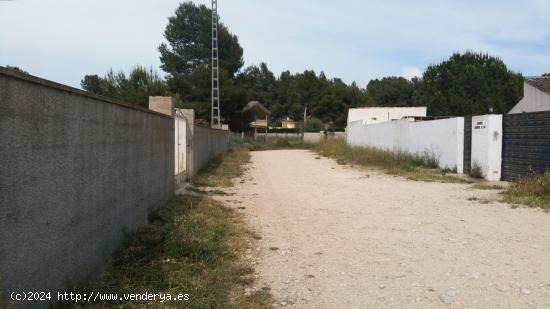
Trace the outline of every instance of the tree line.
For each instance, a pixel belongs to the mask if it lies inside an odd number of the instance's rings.
[[[420,78],[387,77],[370,81],[364,89],[355,83],[347,84],[339,78],[329,78],[322,72],[306,71],[294,74],[287,71],[275,76],[266,63],[243,68],[243,49],[239,43],[238,37],[230,32],[226,25],[219,23],[219,57],[222,116],[232,130],[239,131],[245,129],[250,120],[240,112],[250,100],[260,101],[272,112],[271,119],[277,121],[289,117],[295,120],[301,120],[306,110],[308,118],[335,126],[345,126],[348,108],[368,106],[427,106],[430,115],[462,116],[492,112],[505,114],[522,98],[524,76],[508,69],[504,62],[498,58],[484,54],[469,52],[461,54],[455,53],[447,60],[439,64],[429,66]],[[108,71],[104,76],[86,75],[80,84],[85,90],[146,107],[149,95],[174,95],[178,107],[195,109],[197,117],[208,120],[210,113],[211,79],[211,10],[203,5],[197,5],[191,2],[183,2],[176,10],[174,15],[170,17],[163,36],[167,41],[159,46],[161,68],[167,75],[162,79],[155,71],[138,66],[129,73]]]

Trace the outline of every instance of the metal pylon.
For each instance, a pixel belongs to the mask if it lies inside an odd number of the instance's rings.
[[[217,13],[217,0],[212,0],[212,66],[212,85],[211,108],[211,127],[216,128],[221,128],[220,103],[220,97],[219,68],[218,45],[218,21],[219,17]]]

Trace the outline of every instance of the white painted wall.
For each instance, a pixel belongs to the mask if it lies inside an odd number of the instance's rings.
[[[550,95],[524,82],[524,96],[522,100],[508,113],[513,114],[532,112],[546,111],[550,111]]]
[[[328,140],[337,139],[345,139],[346,137],[346,133],[344,132],[328,132],[327,134],[327,138]]]
[[[313,143],[320,143],[320,134],[318,131],[317,133],[313,132],[305,132],[304,135],[304,139],[303,137],[304,142]]]
[[[480,167],[485,178],[486,179],[492,181],[499,181],[501,177],[502,139],[503,135],[502,127],[503,115],[484,115],[482,116],[476,116],[472,117],[472,147],[471,158],[472,164],[477,163]]]
[[[410,116],[425,117],[427,114],[427,107],[369,107],[367,108],[361,108],[349,109],[348,116],[348,123],[359,121],[363,121],[367,124],[372,124],[385,122],[395,120],[399,120],[406,116]]]
[[[399,150],[411,153],[420,153],[427,152],[431,153],[437,157],[441,168],[456,168],[458,173],[463,173],[464,135],[464,117],[439,120],[418,122],[411,122],[407,120],[403,120],[373,124],[366,124],[362,121],[356,121],[349,124],[346,131],[348,144],[355,146],[368,146],[388,150],[397,151]]]

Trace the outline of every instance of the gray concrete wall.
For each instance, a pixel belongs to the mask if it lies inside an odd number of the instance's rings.
[[[150,110],[161,113],[162,114],[170,116],[174,116],[175,108],[175,100],[173,97],[161,96],[149,96],[149,100],[148,104],[149,106],[149,110]]]
[[[26,75],[17,74],[0,67],[0,287],[5,305],[11,291],[53,291],[64,290],[67,284],[75,283],[101,271],[105,262],[123,241],[125,232],[129,232],[146,223],[149,212],[162,206],[172,197],[174,182],[174,126],[172,118],[85,93],[85,92]],[[20,304],[16,307],[46,307],[46,303]]]
[[[327,139],[331,140],[338,139],[345,139],[346,137],[346,133],[344,132],[328,132],[327,135]]]
[[[197,126],[194,126],[192,148],[193,153],[192,166],[190,170],[191,175],[196,175],[197,172],[207,164],[210,159],[223,154],[228,151],[229,135],[230,131],[224,130],[214,129]]]
[[[268,133],[268,137],[287,138],[300,138],[302,137],[302,133]],[[256,135],[259,137],[264,138],[265,134],[266,133],[260,133]]]
[[[314,132],[305,132],[303,137],[303,141],[309,143],[320,143],[320,134],[322,133]]]

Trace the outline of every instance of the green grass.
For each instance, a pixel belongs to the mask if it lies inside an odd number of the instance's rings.
[[[315,144],[303,142],[298,137],[286,138],[282,138],[270,137],[266,143],[261,139],[257,140],[245,139],[236,136],[232,138],[232,143],[236,149],[244,148],[254,151],[286,149],[309,149],[323,156],[335,159],[340,164],[350,164],[373,167],[381,169],[389,174],[402,176],[408,179],[418,181],[457,183],[473,183],[477,181],[468,177],[463,177],[456,174],[456,169],[442,169],[438,168],[438,160],[433,154],[428,152],[416,154],[413,154],[402,151],[396,152],[367,147],[358,147],[350,146],[342,139],[331,140],[321,143]]]
[[[150,224],[130,235],[126,246],[117,252],[101,277],[75,290],[85,293],[92,291],[104,293],[171,293],[175,295],[182,293],[189,293],[189,301],[170,303],[125,301],[98,303],[63,303],[59,307],[128,308],[271,308],[272,299],[268,289],[257,290],[245,296],[245,288],[252,288],[254,270],[243,261],[243,257],[250,244],[261,237],[248,229],[242,216],[234,210],[200,192],[194,192],[190,194],[176,197],[165,207],[149,216]],[[246,152],[235,151],[209,166],[201,175],[203,182],[210,184],[230,184],[226,181],[242,173],[242,165],[249,160]],[[237,164],[230,169],[230,164]]]
[[[312,150],[319,154],[330,158],[334,158],[339,164],[350,164],[373,167],[379,168],[388,173],[405,177],[412,180],[423,181],[431,181],[461,183],[468,183],[473,181],[466,178],[458,176],[450,170],[438,169],[438,160],[433,154],[426,152],[425,153],[413,154],[401,151],[396,152],[392,151],[382,150],[370,147],[360,147],[350,146],[343,140],[329,140],[314,147]]]
[[[344,140],[332,140],[320,144],[313,149],[318,153],[328,157],[334,158],[340,163],[349,163],[368,166],[378,166],[389,170],[394,169],[399,169],[413,167],[423,167],[436,168],[438,163],[436,158],[429,154],[422,154],[414,155],[404,152],[394,152],[368,147],[356,147],[347,145]]]
[[[232,136],[231,141],[233,147],[238,149],[243,148],[253,151],[279,150],[288,149],[310,149],[314,148],[315,144],[311,143],[303,142],[301,138],[297,137],[268,137],[267,141],[264,140],[264,137],[260,136],[256,139],[246,138],[242,139],[238,136]]]
[[[514,183],[503,193],[504,201],[514,204],[521,204],[533,207],[539,207],[548,210],[550,209],[550,171],[546,171],[544,174],[534,175]]]
[[[472,162],[471,165],[471,169],[469,175],[471,177],[475,179],[482,179],[484,178],[483,174],[482,169],[478,162]]]
[[[435,182],[452,183],[462,183],[469,184],[474,182],[474,180],[457,174],[453,172],[449,172],[441,169],[437,169],[420,167],[415,167],[411,168],[404,168],[403,170],[391,171],[390,172],[404,177],[410,180],[417,181]]]
[[[480,183],[475,183],[472,187],[472,188],[482,190],[503,190],[507,187],[501,185],[488,183],[484,182],[478,182]]]
[[[230,151],[224,156],[215,158],[209,162],[209,164],[204,167],[192,181],[195,186],[216,187],[231,187],[233,184],[232,179],[242,176],[244,172],[244,165],[250,161],[250,155],[248,150],[242,147],[235,148]]]

